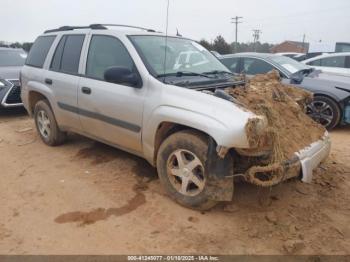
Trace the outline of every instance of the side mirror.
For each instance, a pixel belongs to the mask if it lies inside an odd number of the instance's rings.
[[[297,74],[292,74],[290,77],[290,83],[293,84],[301,84],[302,80],[303,82],[303,76],[299,73],[295,73]]]
[[[117,84],[122,84],[138,88],[141,87],[141,84],[139,76],[135,73],[133,72],[129,69],[125,67],[121,67],[115,66],[116,67],[111,67],[105,70],[104,75],[104,79],[108,82],[114,83]]]

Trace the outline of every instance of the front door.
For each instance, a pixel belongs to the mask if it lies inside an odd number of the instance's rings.
[[[79,117],[84,132],[101,140],[132,151],[141,152],[141,131],[145,88],[138,88],[126,85],[110,83],[104,80],[104,74],[105,70],[113,66],[125,67],[137,73],[136,67],[129,53],[121,41],[115,37],[104,35],[92,35],[88,50],[85,73],[79,84],[78,97]]]

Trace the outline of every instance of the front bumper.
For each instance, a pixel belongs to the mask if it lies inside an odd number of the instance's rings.
[[[23,106],[23,104],[21,100],[21,88],[19,80],[16,79],[12,80],[2,80],[4,79],[0,80],[6,85],[0,88],[0,107],[6,107],[4,108],[13,107],[18,107]]]
[[[303,182],[309,183],[312,181],[313,171],[321,162],[327,158],[330,152],[331,143],[327,130],[321,139],[310,144],[310,145],[295,153],[295,156],[281,163],[273,163],[267,166],[254,166],[248,169],[245,174],[245,177],[248,182],[261,186],[266,187],[272,186],[280,183],[283,181],[293,177],[298,177],[301,172]]]
[[[296,153],[296,154],[299,159],[301,164],[302,176],[302,181],[308,183],[312,182],[313,171],[321,162],[327,158],[330,152],[331,146],[331,142],[327,130],[323,138],[311,144],[307,147],[303,149]]]

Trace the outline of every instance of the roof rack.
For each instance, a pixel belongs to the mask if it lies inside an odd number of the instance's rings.
[[[148,32],[156,32],[155,30],[146,28],[128,25],[116,24],[92,24],[88,26],[63,26],[56,29],[52,29],[44,31],[44,33],[48,33],[64,31],[68,31],[78,29],[98,29],[103,30],[107,29],[106,25],[107,26],[124,27],[131,28],[144,30]]]
[[[103,27],[107,26],[122,27],[137,29],[146,30],[144,31],[153,32],[157,32],[153,29],[152,29],[141,27],[128,25],[118,24],[93,24],[90,26],[105,26]]]

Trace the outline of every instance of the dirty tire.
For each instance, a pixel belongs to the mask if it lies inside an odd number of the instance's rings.
[[[51,108],[48,101],[46,100],[40,100],[35,104],[34,113],[34,118],[37,131],[40,137],[44,143],[50,146],[56,146],[60,145],[65,141],[66,137],[66,133],[61,131],[58,127],[57,123]],[[48,125],[50,132],[43,132],[40,125],[40,119],[42,119],[43,114],[47,120],[45,121],[49,121],[49,125]]]
[[[174,185],[176,179],[169,175],[169,162],[176,152],[185,152],[190,158],[192,153],[199,159],[204,169],[206,163],[208,147],[208,138],[202,133],[190,130],[185,130],[173,134],[163,141],[159,149],[157,156],[157,168],[160,181],[170,197],[178,203],[188,208],[200,210],[207,210],[215,206],[218,202],[208,199],[206,192],[207,188],[206,184],[204,181],[202,189],[196,189],[199,193],[195,195],[186,195],[181,193]],[[201,172],[200,176],[203,177],[206,182],[206,172]],[[188,186],[197,187],[193,183]],[[178,183],[182,183],[182,180]]]

